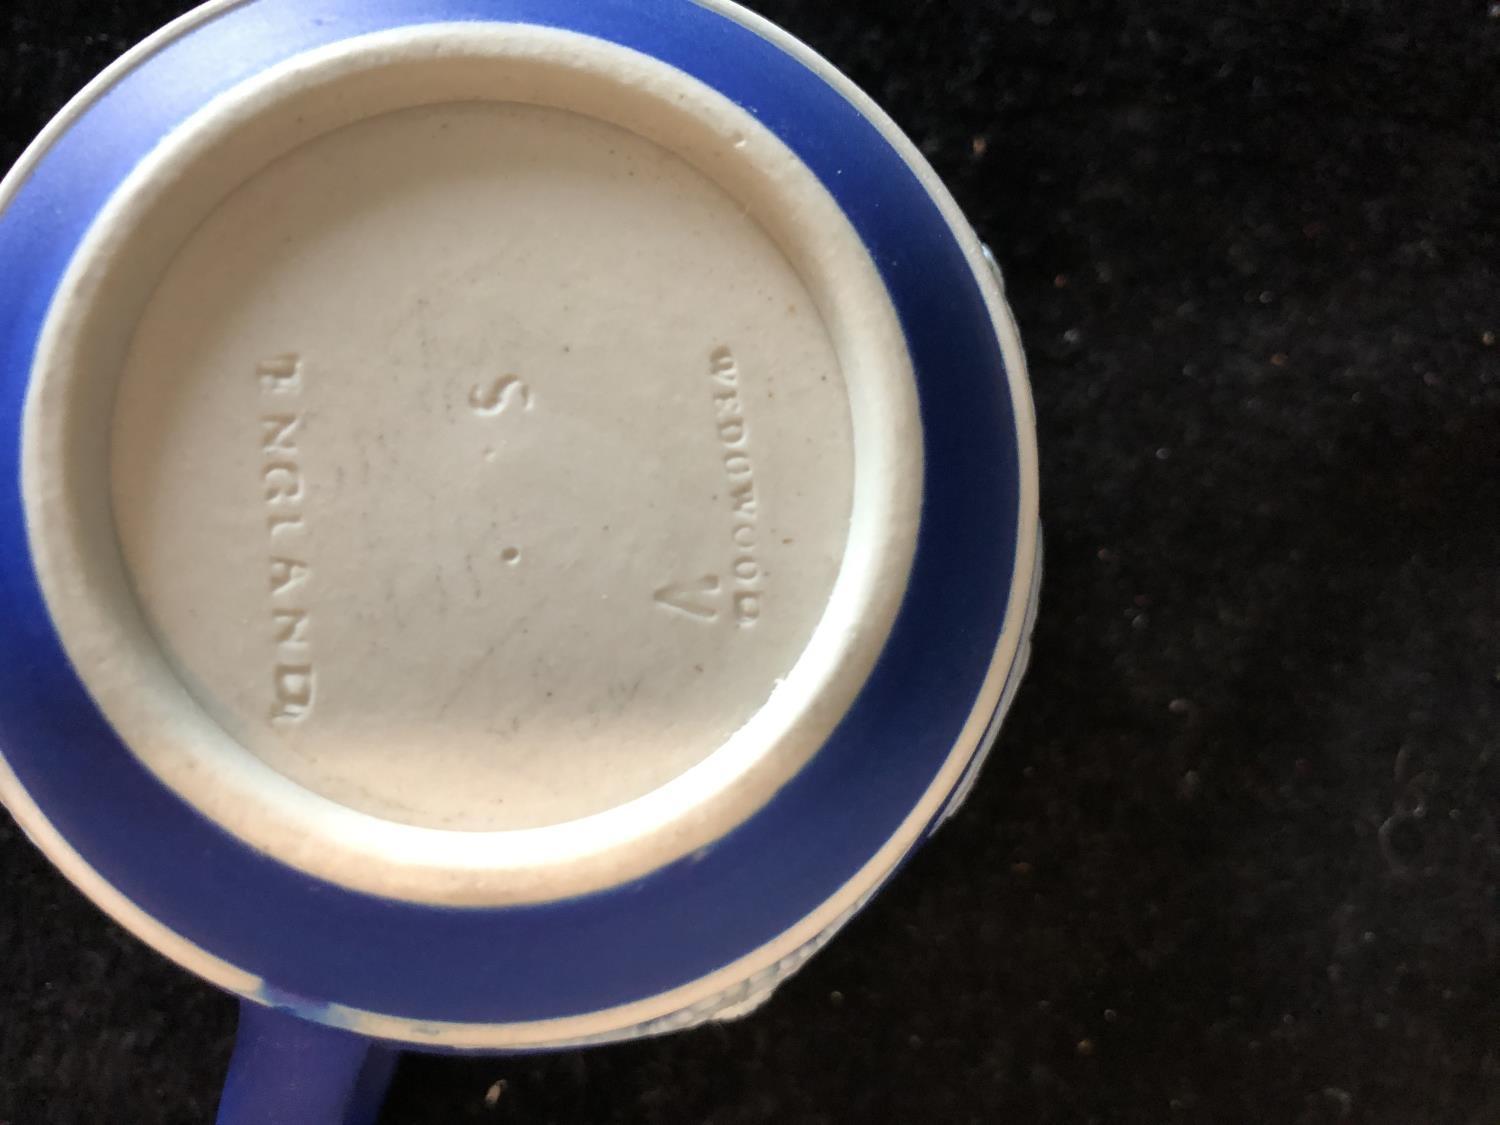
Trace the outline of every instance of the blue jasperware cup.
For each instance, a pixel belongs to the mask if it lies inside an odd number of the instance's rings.
[[[165,955],[243,1000],[240,1037],[220,1113],[222,1123],[373,1121],[397,1050],[521,1052],[620,1041],[748,1014],[825,943],[963,801],[1024,671],[1039,574],[1035,437],[1023,359],[996,269],[931,168],[888,118],[828,63],[765,20],[718,0],[215,0],[130,51],[63,110],[0,186],[0,459],[8,486],[0,503],[0,798],[44,853],[99,907]]]

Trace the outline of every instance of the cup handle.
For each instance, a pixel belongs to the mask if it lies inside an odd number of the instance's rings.
[[[375,1125],[400,1051],[346,1031],[329,1028],[246,1001],[241,1001],[239,1027],[217,1119],[218,1125]]]

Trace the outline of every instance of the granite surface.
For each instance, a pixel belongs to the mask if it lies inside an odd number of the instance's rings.
[[[1049,567],[1032,675],[972,803],[847,932],[752,1020],[626,1047],[522,1060],[411,1060],[400,1073],[385,1122],[646,1123],[1357,1123],[1487,1125],[1500,1120],[1500,331],[1500,5],[1481,0],[819,2],[757,3],[851,73],[915,137],[1001,258],[1031,359],[1040,423]],[[233,1006],[107,923],[0,818],[0,1123],[208,1122],[233,1031]],[[0,163],[7,165],[61,103],[106,62],[185,4],[9,0],[0,9]]]

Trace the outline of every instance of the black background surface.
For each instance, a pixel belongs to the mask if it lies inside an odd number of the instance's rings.
[[[970,805],[841,938],[751,1021],[650,1043],[532,1060],[412,1060],[401,1071],[385,1122],[416,1123],[1264,1122],[1492,1125],[1500,1119],[1500,766],[1496,759],[1500,661],[1500,10],[1486,0],[1118,3],[1059,0],[842,3],[757,3],[851,74],[916,138],[1002,260],[1031,361],[1040,425],[1049,565],[1033,670],[994,761]],[[208,1122],[233,1031],[233,1004],[123,934],[80,897],[0,817],[0,1123]],[[98,69],[185,4],[5,0],[0,16],[0,162],[7,166],[52,113]]]

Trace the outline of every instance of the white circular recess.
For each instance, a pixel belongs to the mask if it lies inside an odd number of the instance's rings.
[[[392,897],[470,905],[544,900],[612,885],[705,846],[756,810],[815,753],[853,701],[884,644],[906,585],[920,512],[922,447],[910,358],[881,278],[840,208],[804,164],[747,113],[681,72],[628,50],[564,31],[443,24],[358,39],[292,61],[215,101],[172,136],[133,174],[92,229],[53,305],[35,368],[25,425],[24,499],[41,582],[68,654],[128,747],[185,800],[253,846],[326,880]]]

